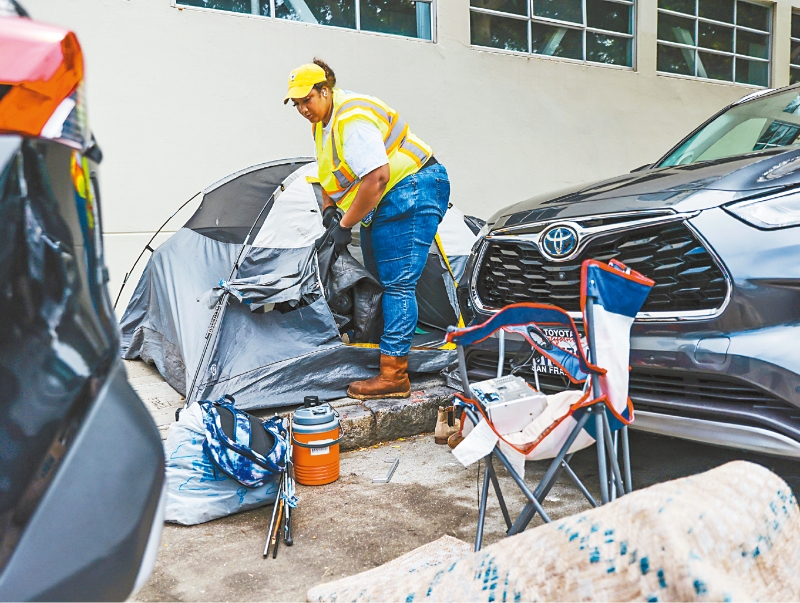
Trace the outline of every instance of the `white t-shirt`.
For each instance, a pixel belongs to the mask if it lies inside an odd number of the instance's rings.
[[[358,178],[362,178],[367,174],[380,167],[389,164],[381,132],[375,125],[366,119],[356,119],[344,124],[344,158],[346,162]],[[334,119],[331,119],[327,125],[323,127],[323,146],[327,142]]]

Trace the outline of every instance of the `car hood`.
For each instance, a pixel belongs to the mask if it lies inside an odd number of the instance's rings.
[[[800,185],[800,149],[787,150],[783,148],[682,166],[644,170],[586,185],[540,195],[505,208],[488,220],[494,229],[526,223],[601,214],[647,210],[659,210],[690,211],[720,206],[730,202],[761,195]]]

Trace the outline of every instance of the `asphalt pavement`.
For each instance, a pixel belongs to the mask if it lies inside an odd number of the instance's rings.
[[[478,465],[466,468],[458,464],[447,447],[434,445],[432,433],[343,453],[340,480],[327,486],[299,487],[300,503],[294,517],[294,547],[280,547],[277,560],[261,558],[271,511],[271,506],[190,527],[166,525],[153,577],[134,599],[142,601],[302,601],[311,586],[370,569],[446,534],[471,542],[474,538],[477,513]],[[632,465],[635,489],[700,472],[733,460],[744,459],[764,465],[782,476],[797,493],[800,486],[800,462],[777,459],[637,432],[631,434]],[[564,478],[553,489],[544,506],[554,519],[589,509],[589,505]],[[592,447],[576,454],[571,465],[598,496],[596,461]],[[503,537],[503,523],[496,500],[490,497],[485,543],[489,544]],[[499,480],[508,496],[511,513],[520,511],[523,501],[516,493],[510,478],[501,471]],[[526,479],[532,483],[543,475],[548,462],[531,462],[526,464]],[[384,476],[393,457],[401,460],[389,484],[373,484],[372,478]]]

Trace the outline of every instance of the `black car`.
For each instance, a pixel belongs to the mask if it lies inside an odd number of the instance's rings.
[[[463,314],[480,323],[498,309],[515,302],[552,303],[579,316],[580,265],[587,257],[605,261],[615,258],[657,282],[632,329],[630,396],[636,408],[635,428],[720,445],[800,458],[800,129],[800,86],[753,93],[713,116],[657,162],[620,177],[532,198],[498,211],[486,224],[458,288]],[[468,367],[475,379],[494,376],[497,359],[495,339],[468,352]],[[539,360],[537,370],[544,390],[561,388],[566,384],[558,369]]]
[[[158,551],[164,514],[164,459],[159,433],[149,413],[130,386],[119,356],[119,333],[106,288],[108,278],[103,259],[97,166],[102,156],[89,130],[83,97],[83,61],[79,44],[73,33],[29,20],[17,4],[0,1],[0,124],[0,601],[41,600],[124,600],[148,578]]]

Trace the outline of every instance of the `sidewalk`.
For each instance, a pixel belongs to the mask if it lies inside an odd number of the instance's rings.
[[[417,384],[410,400],[376,401],[360,405],[350,398],[334,402],[345,424],[347,452],[342,453],[340,480],[326,486],[310,487],[298,486],[299,505],[294,517],[294,547],[281,546],[276,560],[261,558],[272,506],[268,506],[195,526],[165,525],[157,565],[149,582],[133,599],[141,601],[302,601],[311,586],[373,568],[446,534],[472,543],[477,519],[478,465],[465,469],[455,459],[447,446],[434,445],[432,432],[438,405],[450,399],[453,391],[437,380]],[[164,437],[177,409],[183,406],[183,398],[168,386],[154,368],[138,361],[125,362],[130,381],[153,415]],[[589,508],[579,492],[558,483],[552,493],[548,510],[555,519]],[[494,501],[490,503],[484,542],[489,544],[503,537],[505,525]],[[510,509],[520,511],[524,500],[511,488],[511,479],[502,470],[498,475],[507,488]],[[401,460],[389,484],[373,484],[372,478],[386,476],[392,458]],[[531,480],[540,478],[547,465],[529,463],[526,473]]]
[[[135,599],[142,601],[304,601],[306,591],[315,585],[370,569],[447,534],[468,542],[473,540],[477,513],[476,466],[466,469],[455,461],[446,446],[436,446],[429,434],[342,454],[340,480],[329,485],[314,487],[298,486],[299,506],[293,517],[294,547],[280,546],[276,560],[262,557],[272,506],[189,527],[165,524],[160,554],[152,578]],[[486,543],[501,539],[504,525],[500,513],[493,508],[487,523]],[[559,490],[555,495],[563,497],[558,517],[584,509],[584,502]],[[390,465],[384,460],[397,457],[401,460],[389,484],[373,484],[372,478],[385,476]],[[520,508],[522,501],[512,496],[513,508]]]
[[[165,524],[157,565],[150,580],[134,599],[138,601],[304,601],[307,590],[321,583],[370,569],[446,534],[473,543],[477,518],[478,464],[465,469],[455,459],[447,446],[435,446],[430,429],[425,434],[365,445],[380,435],[396,433],[413,425],[426,425],[428,411],[435,420],[435,396],[405,405],[377,404],[362,408],[351,400],[340,401],[339,411],[362,430],[348,441],[351,447],[363,442],[364,446],[342,454],[340,480],[319,488],[298,486],[300,502],[294,517],[294,547],[281,546],[276,560],[261,558],[272,507],[265,507],[191,527]],[[633,431],[631,435],[632,465],[635,489],[700,472],[737,458],[762,463],[783,477],[796,492],[800,487],[800,463],[724,449]],[[146,403],[164,435],[182,401],[153,368],[138,362],[125,362],[131,383]],[[588,504],[568,481],[558,481],[544,504],[547,511],[554,520],[589,508]],[[595,497],[597,469],[593,448],[576,453],[570,466],[585,479]],[[484,544],[496,542],[504,536],[504,525],[495,497],[490,494]],[[502,468],[498,472],[512,515],[521,511],[523,501]],[[526,480],[533,484],[541,478],[550,461],[526,463]],[[373,484],[373,477],[385,477],[391,457],[401,459],[389,484]],[[538,516],[531,526],[542,523]]]

